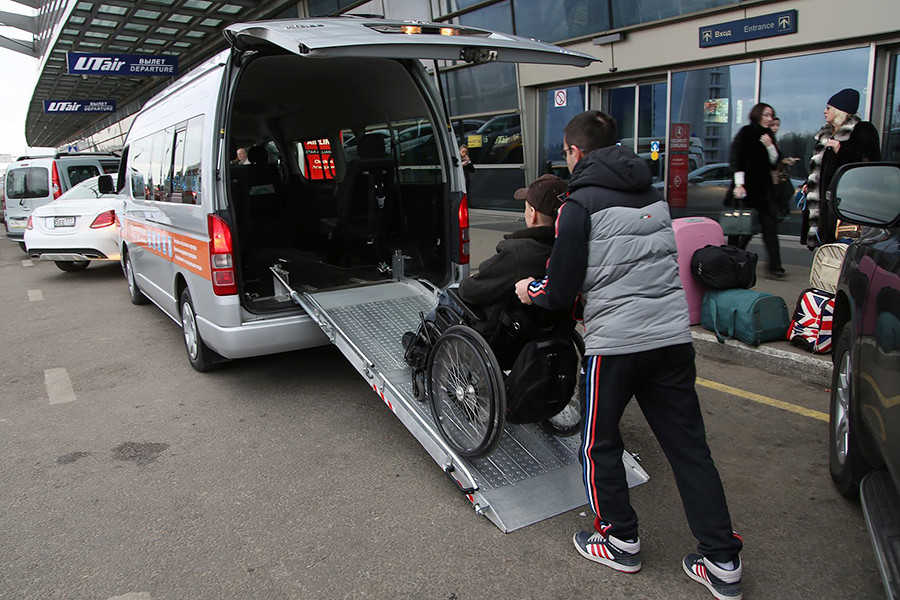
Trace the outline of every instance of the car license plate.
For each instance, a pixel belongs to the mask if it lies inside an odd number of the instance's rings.
[[[10,229],[25,229],[27,225],[27,219],[9,218],[8,224]]]
[[[75,217],[54,217],[54,228],[61,227],[73,227],[75,224]]]

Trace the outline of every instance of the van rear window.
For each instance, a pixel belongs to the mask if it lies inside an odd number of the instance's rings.
[[[66,168],[67,175],[71,185],[73,186],[89,178],[100,175],[99,169],[93,165],[80,165],[76,166],[70,166]]]
[[[11,199],[26,199],[47,197],[49,194],[49,174],[48,169],[41,167],[24,167],[7,171],[6,188],[7,197]]]

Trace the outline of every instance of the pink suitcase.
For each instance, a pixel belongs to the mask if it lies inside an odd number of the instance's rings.
[[[679,275],[686,295],[689,311],[691,325],[700,324],[701,318],[702,301],[706,288],[692,277],[690,263],[694,251],[707,245],[724,245],[725,241],[721,226],[717,221],[704,217],[685,217],[672,220],[678,254]]]

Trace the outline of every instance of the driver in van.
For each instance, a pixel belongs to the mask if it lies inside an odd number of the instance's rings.
[[[458,284],[458,295],[466,304],[483,308],[487,318],[477,329],[490,330],[496,327],[500,312],[514,294],[514,285],[519,279],[545,273],[546,265],[552,250],[555,236],[554,223],[561,202],[559,196],[566,192],[567,183],[554,175],[545,174],[525,188],[521,188],[514,193],[514,199],[524,200],[524,215],[526,227],[508,234],[497,245],[495,255],[482,262],[475,273]],[[453,298],[445,291],[440,296],[438,304],[458,308]],[[404,349],[408,349],[415,336],[414,332],[405,332],[402,340]],[[434,309],[425,319],[433,321],[435,314]]]

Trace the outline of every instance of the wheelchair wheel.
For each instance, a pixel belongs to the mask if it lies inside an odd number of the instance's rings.
[[[464,326],[452,326],[443,332],[429,354],[426,380],[435,422],[442,437],[460,456],[479,457],[488,454],[496,447],[503,429],[506,407],[505,392],[502,373],[486,341],[476,331]]]
[[[559,437],[567,437],[575,435],[582,430],[583,418],[582,400],[580,387],[581,383],[581,364],[585,350],[583,339],[577,331],[572,332],[572,341],[575,347],[578,360],[574,391],[569,403],[558,413],[540,422],[540,426],[546,433]]]

